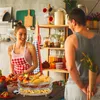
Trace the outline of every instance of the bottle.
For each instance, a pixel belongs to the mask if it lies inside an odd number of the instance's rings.
[[[65,38],[64,31],[63,30],[61,31],[60,42],[64,42]]]
[[[63,30],[61,31],[60,42],[60,47],[63,48],[64,48],[65,35]]]
[[[0,76],[2,76],[2,70],[0,70]]]

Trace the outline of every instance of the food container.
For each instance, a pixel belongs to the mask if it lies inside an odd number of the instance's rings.
[[[43,46],[46,47],[50,47],[50,38],[48,37],[44,37],[43,40]]]
[[[64,25],[64,15],[63,11],[59,10],[55,12],[54,15],[54,24],[57,25]]]
[[[64,65],[63,62],[56,62],[56,69],[62,69]]]
[[[34,86],[31,85],[27,86],[26,84],[26,86],[22,84],[23,85],[19,84],[18,86],[18,89],[20,94],[26,96],[39,96],[46,95],[51,93],[53,88],[52,87],[52,83],[48,84],[44,83],[46,84],[42,84],[37,86],[33,85]]]
[[[49,56],[49,63],[56,62],[57,61],[57,57],[55,56]]]
[[[54,24],[57,25],[64,25],[65,24],[64,20],[65,22],[65,16],[66,12],[65,9],[61,8],[59,8],[54,14]]]
[[[52,88],[46,88],[42,89],[44,88],[40,89],[34,89],[30,88],[32,89],[26,88],[20,88],[19,91],[20,94],[26,96],[38,96],[47,95],[51,93],[52,92]]]
[[[28,96],[39,96],[46,95],[51,93],[53,88],[52,87],[52,80],[51,77],[49,82],[42,82],[39,84],[35,84],[29,83],[31,82],[24,84],[26,83],[20,82],[18,79],[18,90],[21,95]]]

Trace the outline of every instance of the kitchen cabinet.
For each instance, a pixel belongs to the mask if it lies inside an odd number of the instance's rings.
[[[61,29],[62,30],[63,28],[64,32],[64,42],[65,40],[68,35],[68,26],[66,25],[53,25],[49,24],[51,25],[38,25],[38,33],[40,36],[41,28],[48,29],[48,34],[50,37],[51,31],[51,29]],[[48,61],[50,63],[51,63],[50,60],[50,59],[49,56],[50,58],[51,53],[50,55],[51,50],[59,51],[64,52],[64,47],[61,46],[57,47],[53,46],[55,47],[52,46],[51,48],[50,46],[46,47],[44,47],[44,46],[40,48],[45,49],[47,50],[48,58],[47,56],[48,59],[45,60]],[[47,69],[43,69],[43,71],[46,71],[48,76],[49,76],[49,72],[52,71],[53,72],[64,73],[65,75],[65,82],[67,80],[68,76],[68,71],[62,68],[63,69],[55,68],[51,68],[51,67]],[[51,59],[53,59],[52,57]],[[42,36],[41,37],[42,39]],[[51,66],[51,65],[50,64],[50,66]]]

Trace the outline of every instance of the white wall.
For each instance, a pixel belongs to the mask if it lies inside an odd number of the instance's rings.
[[[64,4],[63,0],[0,0],[0,7],[9,7],[9,6],[13,7],[13,12],[14,18],[16,16],[16,12],[17,10],[30,9],[34,9],[36,13],[36,17],[40,24],[43,24],[45,21],[44,16],[42,11],[44,7],[48,7],[48,4],[52,4],[50,5],[54,6],[55,9],[63,7],[61,8],[64,8]],[[86,5],[88,8],[90,12],[91,10],[98,0],[77,0],[79,4],[80,3]],[[99,11],[100,5],[100,1],[99,3],[96,8],[95,8],[93,12],[95,12]]]
[[[8,49],[8,46],[13,42],[0,42],[0,69],[1,69],[3,74],[6,75],[10,74],[10,69],[9,62],[8,51],[7,53]]]
[[[11,27],[10,23],[0,23],[0,70],[1,68],[2,72],[4,75],[8,75],[10,72],[9,62],[8,51],[8,46],[12,44],[14,42],[9,41],[11,42],[6,42],[4,39],[8,37],[8,35],[6,35],[8,31],[8,28],[12,28]]]
[[[79,3],[84,4],[86,7],[87,5],[87,7],[89,11],[89,13],[97,2],[99,0],[77,0],[78,2]],[[98,4],[93,11],[94,12],[100,12],[100,0]]]
[[[13,14],[15,18],[16,12],[18,10],[33,9],[34,9],[36,13],[36,17],[40,24],[44,23],[44,19],[43,12],[42,11],[44,7],[48,7],[48,4],[50,4],[55,7],[55,9],[62,7],[64,7],[64,3],[63,0],[0,0],[0,7],[4,7],[9,6],[13,7]]]

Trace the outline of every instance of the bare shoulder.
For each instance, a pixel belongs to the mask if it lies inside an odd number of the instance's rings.
[[[13,49],[13,45],[10,45],[8,48],[8,52],[11,52]]]
[[[26,45],[29,50],[30,51],[35,49],[35,47],[32,43],[28,42],[27,41]]]
[[[66,38],[65,44],[68,43],[75,43],[75,42],[77,39],[75,34],[73,34],[69,36]]]
[[[11,53],[13,49],[13,45],[10,45],[8,48],[8,55],[11,56]]]

